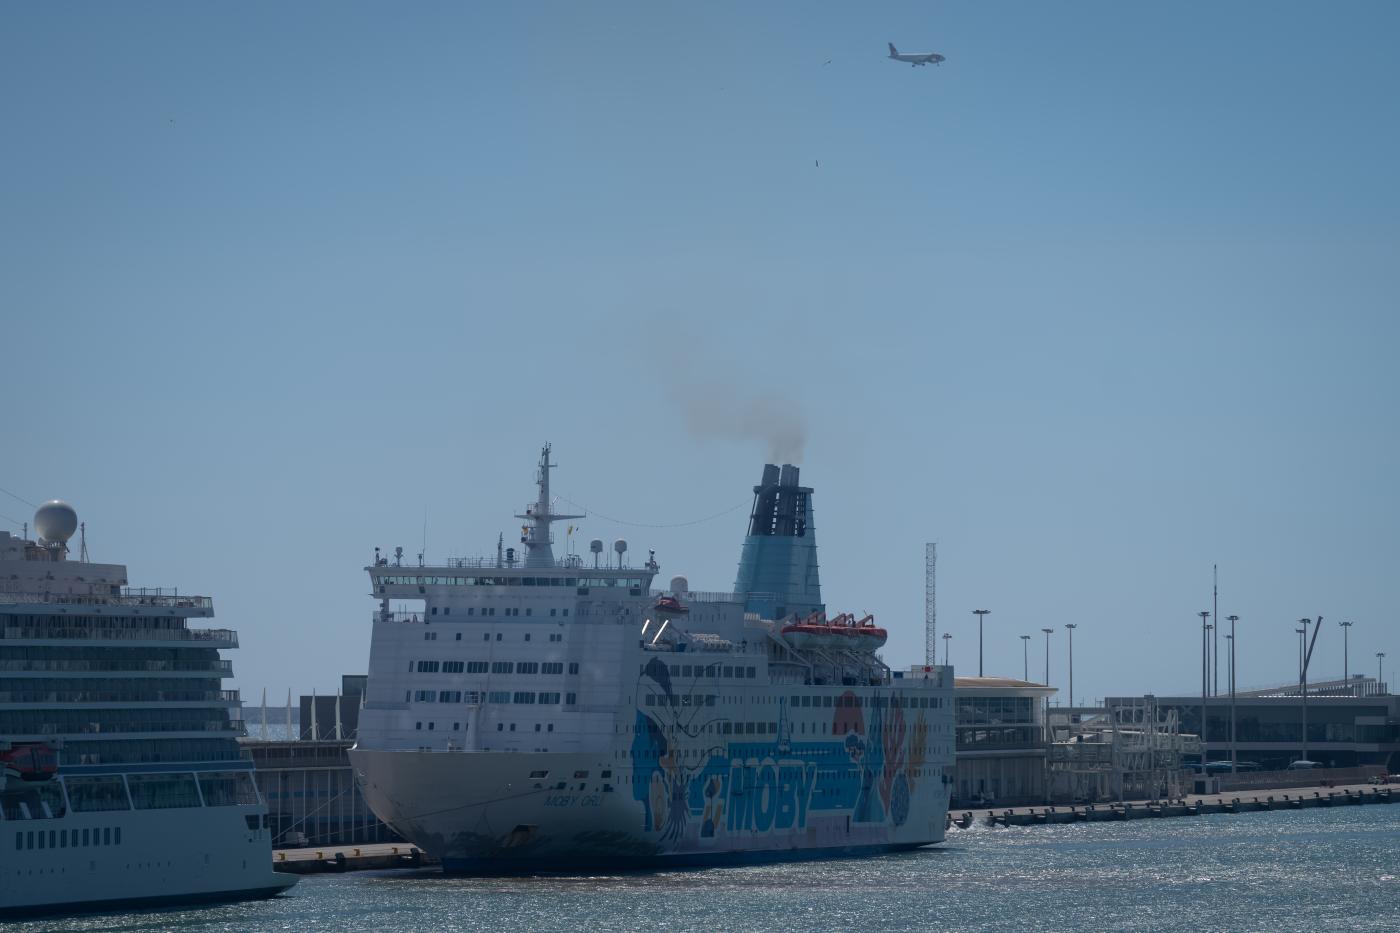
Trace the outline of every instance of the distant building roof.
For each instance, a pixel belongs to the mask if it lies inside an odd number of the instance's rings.
[[[955,692],[964,691],[992,692],[1001,691],[1029,692],[1041,696],[1048,696],[1057,692],[1056,688],[1041,684],[1008,677],[995,677],[955,676],[954,681]]]

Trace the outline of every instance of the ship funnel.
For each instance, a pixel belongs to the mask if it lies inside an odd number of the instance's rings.
[[[760,484],[754,487],[754,502],[735,585],[735,592],[745,598],[745,610],[770,619],[785,618],[795,613],[804,615],[826,609],[821,601],[812,505],[812,488],[799,485],[799,467],[790,464],[778,465],[765,464]]]

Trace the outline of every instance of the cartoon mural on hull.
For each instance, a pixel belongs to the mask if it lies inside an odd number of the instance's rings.
[[[881,688],[863,696],[849,689],[834,699],[829,734],[807,740],[793,738],[787,697],[779,697],[777,723],[737,723],[716,715],[713,698],[677,692],[667,663],[652,657],[639,677],[632,745],[633,797],[643,805],[643,831],[658,834],[658,851],[709,847],[729,833],[788,833],[807,829],[810,815],[847,816],[847,825],[901,827],[908,821],[920,781],[949,780],[945,772],[933,777],[922,774],[927,761],[929,725],[924,708],[913,708],[906,692]],[[756,726],[767,731],[739,733]]]

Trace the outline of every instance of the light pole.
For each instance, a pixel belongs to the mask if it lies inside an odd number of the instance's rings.
[[[1218,645],[1218,638],[1215,632],[1216,626],[1212,623],[1206,626],[1208,635],[1208,658],[1207,665],[1211,684],[1210,695],[1213,697],[1218,695],[1216,671],[1218,671],[1218,654],[1213,646]]]
[[[1205,763],[1208,759],[1205,746],[1206,738],[1206,701],[1208,690],[1208,620],[1211,615],[1211,611],[1201,611],[1197,614],[1202,618],[1202,683],[1200,717],[1200,728],[1201,758],[1203,769]]]
[[[944,641],[945,649],[945,660],[944,662],[945,666],[949,666],[949,643],[952,637],[951,633],[944,633],[942,637]]]
[[[1049,683],[1049,661],[1050,639],[1053,629],[1045,626],[1042,631],[1045,635],[1045,662],[1044,685],[1048,687]],[[1048,690],[1044,702],[1044,727],[1045,739],[1048,744],[1051,739],[1051,735],[1049,723],[1049,695]]]
[[[1235,659],[1236,633],[1235,625],[1239,618],[1236,614],[1226,617],[1231,624],[1230,633],[1227,637],[1229,641],[1229,668],[1228,675],[1230,698],[1230,730],[1231,762],[1232,774],[1237,772],[1237,747],[1236,690],[1236,663]]]
[[[1300,635],[1300,688],[1302,700],[1302,717],[1301,760],[1308,760],[1307,747],[1307,660],[1306,650],[1308,628],[1312,620],[1308,618],[1298,620],[1301,627],[1297,630]]]
[[[1049,646],[1050,636],[1053,632],[1052,628],[1047,627],[1041,629],[1045,636],[1045,664],[1044,685],[1049,686]],[[1047,698],[1047,706],[1048,704],[1048,696]]]
[[[1350,621],[1343,621],[1338,624],[1343,628],[1344,634],[1344,683],[1348,688],[1348,693],[1350,693],[1349,675],[1349,629],[1354,623]]]
[[[1069,635],[1068,646],[1068,672],[1070,708],[1073,709],[1074,705],[1073,678],[1073,632],[1078,625],[1074,623],[1068,623],[1064,626],[1068,631]],[[1071,712],[1070,716],[1071,722],[1073,721]]]
[[[1382,689],[1383,677],[1383,661],[1386,656],[1386,652],[1377,652],[1376,655],[1378,662],[1377,693],[1380,693]]]
[[[983,620],[985,615],[990,613],[991,610],[981,609],[971,611],[978,616],[979,632],[979,659],[978,676],[983,677]]]
[[[1020,637],[1023,642],[1023,680],[1029,683],[1028,674],[1028,642],[1031,636],[1023,633]]]

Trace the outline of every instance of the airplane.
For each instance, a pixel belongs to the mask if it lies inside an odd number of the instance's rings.
[[[937,53],[900,53],[892,43],[888,43],[889,49],[889,59],[909,63],[913,66],[919,66],[931,63],[937,65],[945,61],[945,56]]]

